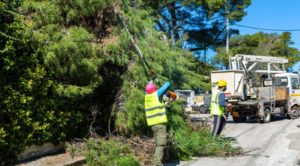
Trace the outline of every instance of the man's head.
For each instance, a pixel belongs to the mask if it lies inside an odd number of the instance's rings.
[[[148,83],[145,88],[145,90],[147,94],[151,94],[155,92],[156,91],[156,87],[155,84],[151,83]]]
[[[208,95],[209,93],[209,91],[205,91],[205,94]]]
[[[227,86],[227,82],[224,80],[219,80],[218,83],[218,89],[223,90],[221,91],[225,91]]]

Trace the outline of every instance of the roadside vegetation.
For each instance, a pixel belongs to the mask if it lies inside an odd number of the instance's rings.
[[[118,165],[127,166],[139,166],[140,162],[134,156],[130,150],[128,145],[113,139],[108,140],[91,138],[86,140],[83,143],[76,146],[68,145],[68,149],[72,155],[81,155],[85,156],[86,160],[86,163],[90,166],[114,166]]]
[[[165,158],[165,162],[170,162],[180,160],[189,160],[193,157],[198,156],[218,156],[225,157],[242,154],[242,149],[235,145],[233,141],[222,136],[213,139],[210,131],[208,127],[203,127],[194,131],[186,119],[186,115],[183,114],[181,104],[180,102],[175,102],[172,108],[168,108],[168,118],[170,116],[168,128],[169,131],[168,142]],[[99,138],[91,138],[78,142],[74,142],[69,145],[68,152],[74,155],[82,155],[86,157],[88,165],[93,165],[97,163],[101,165],[100,161],[110,159],[114,163],[119,162],[119,155],[111,155],[119,152],[121,157],[126,156],[125,158],[132,157],[133,164],[148,165],[152,165],[151,161],[153,156],[152,156],[155,145],[151,135],[151,133],[148,137],[142,136],[124,139],[123,137],[107,137],[107,139]],[[123,144],[125,148],[124,152],[116,151],[116,148],[121,147],[123,148]],[[108,146],[105,145],[110,145],[110,148],[103,150],[107,153],[104,153],[100,150]],[[124,165],[126,165],[125,161],[128,161],[124,159]]]
[[[77,155],[84,156],[88,165],[93,166],[99,165],[100,166],[112,166],[116,165],[125,166],[152,165],[152,156],[155,145],[153,140],[149,138],[143,138],[139,137],[122,139],[122,138],[111,137],[106,139],[100,138],[89,138],[82,141],[70,143],[67,147],[68,153],[75,156]],[[202,129],[198,131],[194,131],[187,129],[179,129],[172,138],[169,138],[169,142],[167,146],[166,154],[164,160],[166,162],[172,162],[180,160],[189,160],[193,157],[208,156],[212,156],[227,157],[242,154],[242,149],[237,146],[233,146],[233,141],[223,137],[220,137],[213,139],[209,130],[205,129]]]
[[[218,0],[194,1],[184,0],[180,1],[144,0],[92,0],[88,1],[36,0],[13,0],[0,2],[0,148],[0,165],[7,165],[15,163],[18,155],[27,147],[31,145],[41,145],[47,142],[67,142],[79,138],[84,140],[81,146],[70,146],[70,151],[86,156],[89,165],[148,165],[151,158],[153,144],[151,130],[146,124],[144,109],[144,86],[150,79],[145,73],[141,60],[138,56],[120,19],[126,23],[130,32],[146,58],[153,68],[161,83],[171,81],[173,89],[191,89],[210,90],[209,73],[219,65],[226,66],[228,56],[224,54],[225,32],[225,18],[229,17],[232,22],[239,21],[246,15],[245,9],[250,5],[251,0],[240,0],[229,2]],[[233,142],[224,138],[212,139],[208,129],[192,130],[183,111],[183,103],[177,101],[167,108],[169,121],[168,126],[170,138],[166,160],[186,160],[194,156],[226,156],[238,154],[242,151],[239,147],[232,146]],[[299,51],[288,46],[291,42],[290,33],[276,34],[264,34],[260,33],[252,36],[237,36],[232,39],[233,53],[266,53],[276,56],[283,54],[294,62],[299,60]],[[208,49],[216,50],[218,54],[212,63],[201,60],[202,52]],[[183,50],[183,44],[188,41],[194,44],[194,48]],[[194,11],[199,11],[198,19],[194,19]],[[138,149],[145,149],[143,154],[138,155]],[[176,17],[176,13],[184,12],[181,16]],[[201,51],[196,56],[192,51]],[[271,37],[273,42],[268,42]],[[270,46],[266,50],[265,45]]]
[[[207,129],[201,129],[198,131],[192,131],[189,129],[185,129],[187,130],[180,130],[176,132],[175,139],[175,145],[177,154],[181,160],[187,160],[194,156],[214,156],[225,157],[237,155],[242,153],[242,151],[241,147],[235,146],[233,146],[234,142],[233,141],[221,136],[215,139],[214,140],[211,136],[211,132]]]

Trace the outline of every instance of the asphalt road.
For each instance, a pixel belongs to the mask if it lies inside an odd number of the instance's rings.
[[[230,118],[223,132],[223,135],[236,138],[237,144],[243,148],[244,154],[240,156],[235,157],[221,158],[213,158],[209,157],[197,158],[192,161],[186,162],[181,162],[175,165],[186,166],[254,166],[295,166],[300,165],[300,128],[295,127],[300,123],[300,118],[293,120],[289,120],[278,116],[275,120],[269,123],[263,124],[258,123],[254,120],[249,120],[244,123],[234,123]]]

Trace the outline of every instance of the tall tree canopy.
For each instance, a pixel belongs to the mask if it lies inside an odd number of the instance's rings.
[[[179,39],[180,31],[176,29],[185,24],[199,24],[198,35],[202,34],[208,38],[198,38],[199,42],[204,44],[210,41],[215,44],[214,38],[221,32],[219,28],[224,26],[224,17],[240,20],[244,14],[244,8],[251,2],[245,0],[229,1],[233,5],[226,6],[225,0],[189,1],[177,1],[182,4],[180,9],[189,9],[185,13],[178,9],[175,1],[153,0],[92,0],[88,1],[84,0],[69,1],[61,0],[24,0],[0,1],[0,110],[0,164],[6,165],[4,161],[13,161],[26,146],[36,144],[40,145],[46,142],[57,142],[69,140],[76,137],[83,137],[95,133],[102,135],[109,133],[116,133],[129,136],[137,134],[148,134],[149,129],[146,124],[144,112],[144,86],[149,81],[128,35],[121,22],[120,17],[128,26],[129,32],[133,35],[138,45],[162,82],[167,80],[171,81],[174,89],[210,89],[210,84],[206,76],[212,67],[195,59],[191,53],[179,47],[170,47],[173,41],[165,40],[165,34],[173,36],[175,40]],[[170,9],[173,35],[155,30],[154,27],[163,16],[160,10],[165,8]],[[169,128],[186,127],[182,113],[181,105],[176,104],[170,108]],[[216,24],[216,29],[205,25],[201,20]],[[225,16],[224,10],[233,10]],[[196,15],[191,14],[191,10],[195,10]],[[200,21],[195,18],[199,16]],[[189,15],[186,19],[184,15]]]
[[[159,29],[166,32],[168,36],[172,39],[173,45],[178,41],[181,41],[182,47],[191,51],[197,51],[209,49],[214,49],[218,46],[225,44],[226,36],[226,18],[230,19],[230,23],[235,23],[233,22],[240,21],[246,14],[245,9],[251,4],[251,0],[227,0],[229,1],[221,0],[196,0],[192,1],[181,1],[166,3],[161,9],[160,16],[161,14],[162,19],[156,23]],[[231,30],[230,33],[233,34],[237,33],[237,30]]]
[[[293,42],[291,39],[291,34],[288,32],[284,32],[280,34],[272,33],[267,33],[259,32],[252,35],[238,35],[230,39],[230,55],[234,56],[236,54],[242,54],[263,55],[267,55],[283,57],[287,58],[289,61],[289,66],[293,65],[296,62],[300,60],[300,54],[299,50],[295,48],[290,46]],[[228,56],[225,52],[225,48],[220,46],[217,50],[217,55],[215,56],[214,63],[219,64],[226,66],[228,65]]]

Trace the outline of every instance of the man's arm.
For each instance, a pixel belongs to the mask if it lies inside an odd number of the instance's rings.
[[[162,97],[164,93],[166,93],[168,89],[171,85],[171,84],[168,80],[166,83],[157,90],[157,93],[159,97]]]
[[[226,109],[227,103],[226,105],[225,94],[223,93],[222,92],[219,96],[219,104],[220,106],[225,108],[225,110],[224,114],[226,118],[227,119],[229,115],[229,113]]]
[[[226,107],[225,96],[224,92],[223,94],[222,92],[219,96],[219,106]]]

